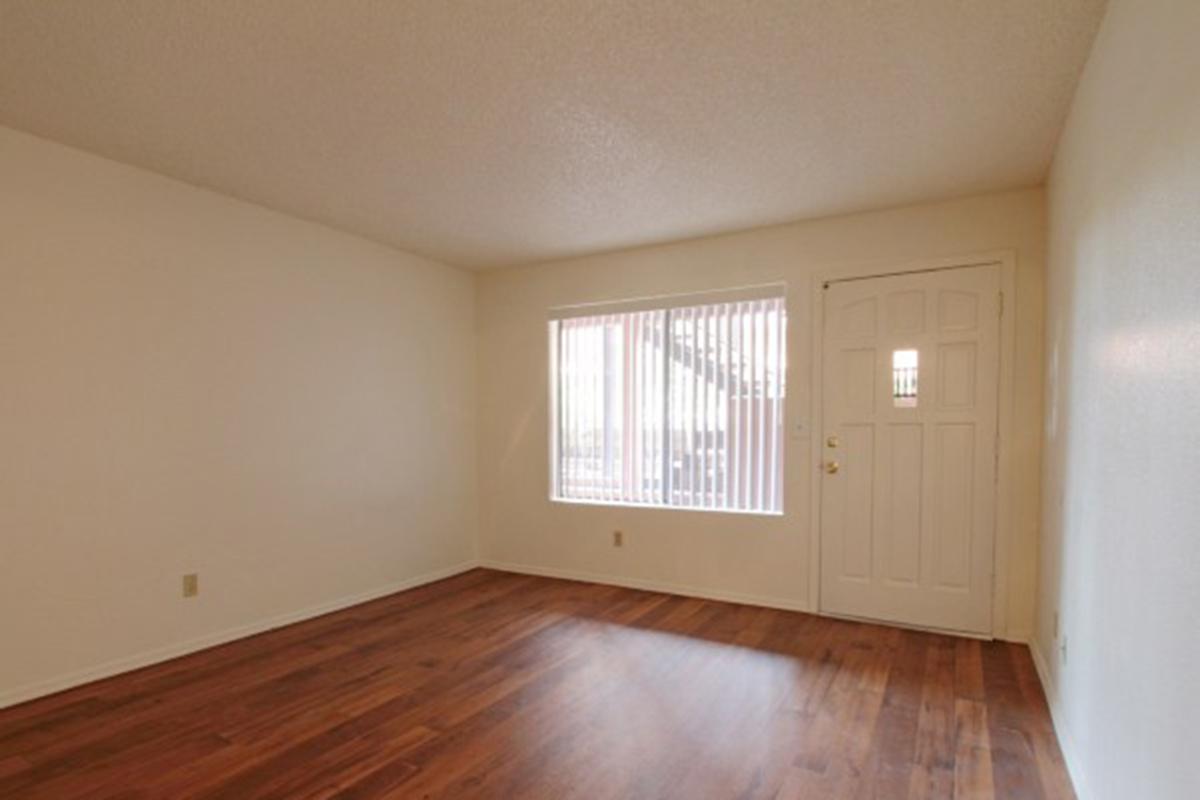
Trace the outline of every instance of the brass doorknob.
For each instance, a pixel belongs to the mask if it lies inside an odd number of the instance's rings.
[[[825,463],[825,471],[829,474],[834,474],[838,472],[840,468],[839,462],[835,461],[830,461]]]

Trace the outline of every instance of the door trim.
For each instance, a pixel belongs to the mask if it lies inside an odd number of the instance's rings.
[[[998,388],[998,467],[996,475],[995,529],[993,533],[992,619],[991,632],[993,638],[1025,640],[1029,632],[1009,630],[1008,617],[1009,556],[1013,540],[1012,436],[1015,398],[1016,287],[1015,282],[1016,253],[1012,250],[997,250],[952,257],[934,258],[903,262],[871,262],[834,265],[818,270],[812,278],[810,407],[813,421],[810,442],[822,442],[825,429],[823,414],[824,286],[828,283],[970,267],[995,265],[999,267],[1002,298],[1000,325],[1000,356]],[[821,568],[821,447],[809,447],[810,471],[809,604],[815,613],[822,613],[820,602]]]

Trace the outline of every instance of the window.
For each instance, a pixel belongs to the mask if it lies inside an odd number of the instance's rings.
[[[786,357],[786,309],[781,286],[697,298],[562,310],[550,323],[552,415],[552,497],[557,500],[782,514],[783,411]]]
[[[893,355],[893,399],[894,407],[901,408],[913,408],[917,406],[918,383],[918,350],[894,350]]]

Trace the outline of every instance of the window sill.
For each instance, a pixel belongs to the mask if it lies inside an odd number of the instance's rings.
[[[745,516],[782,517],[786,514],[782,511],[747,510],[691,507],[644,503],[632,503],[616,501],[608,501],[550,497],[550,503],[565,505],[575,505],[599,507],[611,507],[629,509],[639,509],[656,511],[712,513]]]

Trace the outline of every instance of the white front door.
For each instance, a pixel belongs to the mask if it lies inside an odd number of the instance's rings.
[[[999,357],[1000,267],[980,266],[831,282],[824,293],[823,402],[820,605],[825,612],[926,627],[991,634]]]

